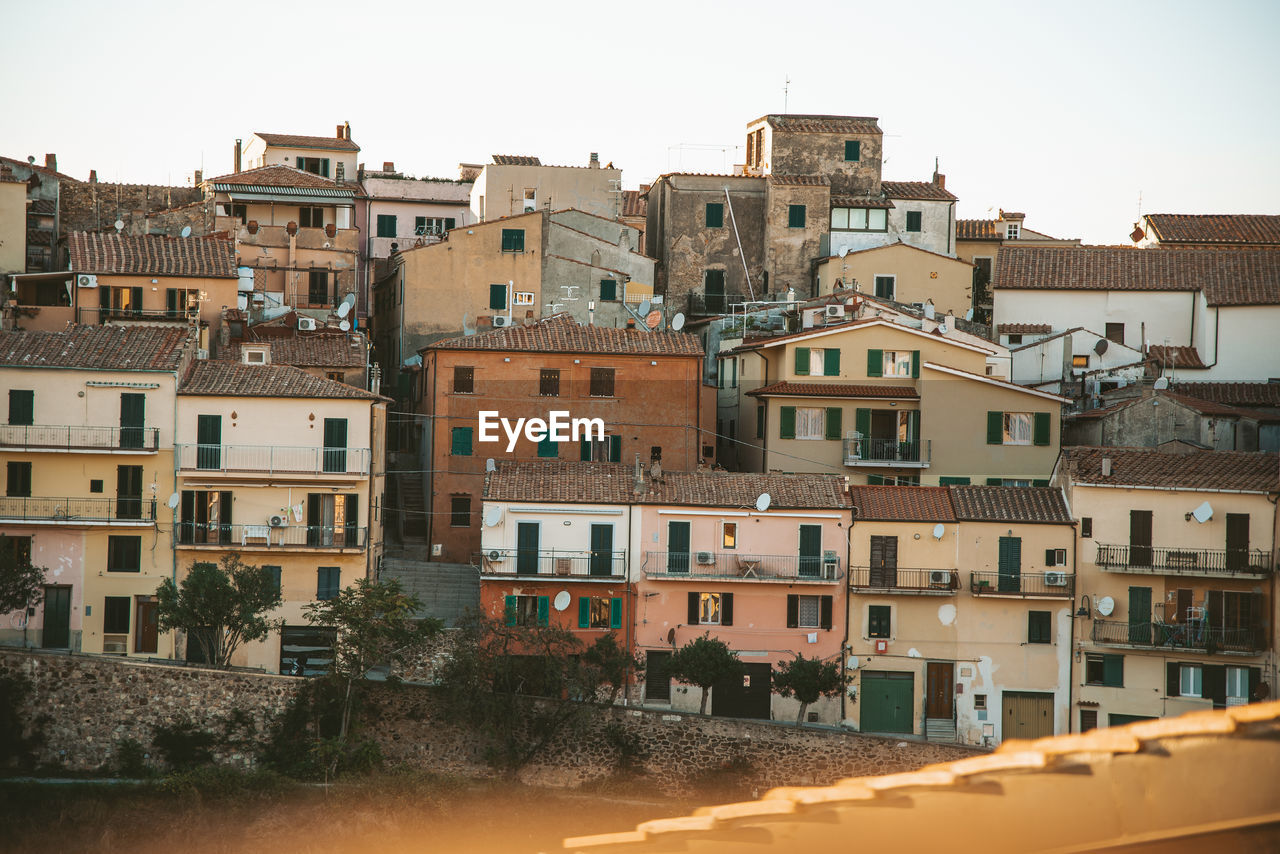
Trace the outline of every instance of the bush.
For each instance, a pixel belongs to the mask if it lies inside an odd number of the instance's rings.
[[[213,763],[213,749],[221,744],[219,738],[213,733],[201,729],[189,719],[180,718],[171,726],[153,726],[153,746],[161,755],[166,765],[171,769],[182,771]]]
[[[0,674],[0,769],[14,767],[24,771],[34,769],[36,762],[36,754],[46,741],[45,727],[51,718],[47,715],[30,716],[26,706],[33,690],[33,684],[27,677],[14,673]]]
[[[132,738],[126,738],[117,745],[111,768],[118,777],[137,779],[149,778],[155,776],[156,771],[149,761],[149,757],[141,743]]]

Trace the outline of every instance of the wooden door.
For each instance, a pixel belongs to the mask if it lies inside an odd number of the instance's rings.
[[[324,448],[323,471],[334,473],[345,473],[347,469],[347,432],[348,423],[346,418],[324,418]]]
[[[1130,510],[1130,531],[1129,566],[1152,567],[1152,512],[1143,510]]]
[[[71,586],[46,586],[44,594],[42,644],[43,648],[70,648],[70,638]]]
[[[670,668],[672,653],[667,651],[657,651],[651,650],[646,652],[645,687],[645,698],[646,702],[658,701],[669,702],[671,685]]]
[[[1249,514],[1232,514],[1228,513],[1226,517],[1226,568],[1230,571],[1242,571],[1248,569],[1249,529]]]
[[[145,444],[145,395],[140,393],[122,393],[120,397],[120,447],[128,449],[142,449]]]
[[[744,665],[744,673],[719,682],[712,687],[711,704],[711,715],[718,716],[769,720],[771,716],[771,665],[764,663],[750,663]]]
[[[667,573],[688,573],[690,568],[690,523],[681,521],[669,521],[668,526],[668,535],[667,548],[668,554]]]
[[[116,517],[120,519],[142,519],[142,486],[143,466],[117,466],[117,496]]]
[[[1021,592],[1020,566],[1020,557],[1021,539],[1017,537],[1000,537],[998,545],[998,591],[1003,592],[1009,592],[1016,593]]]
[[[927,666],[926,687],[926,718],[952,720],[954,703],[954,665],[950,662],[929,662]]]
[[[893,588],[897,586],[896,572],[897,568],[897,536],[891,536],[871,535],[870,540],[870,562],[869,583],[871,587],[880,588]]]
[[[1003,722],[1001,740],[1006,741],[1016,738],[1021,739],[1032,739],[1053,735],[1054,726],[1053,713],[1053,695],[1048,693],[1028,692],[1004,692],[1002,696],[1003,708]]]
[[[1144,645],[1152,643],[1152,591],[1151,587],[1132,586],[1128,587],[1128,643]]]
[[[158,605],[154,596],[138,596],[136,603],[134,649],[135,653],[156,653],[158,648]]]

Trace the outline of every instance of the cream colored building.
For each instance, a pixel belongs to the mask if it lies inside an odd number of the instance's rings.
[[[10,167],[4,164],[0,169],[0,285],[7,285],[4,279],[8,274],[23,273],[26,268],[27,188],[25,182],[15,178]]]
[[[834,256],[820,259],[816,262],[818,296],[828,295],[839,289],[850,289],[866,294],[903,303],[931,306],[937,315],[949,314],[964,318],[971,307],[973,267],[970,263],[900,242],[849,252],[842,256]]]
[[[484,222],[514,216],[533,211],[552,211],[572,208],[614,220],[622,214],[621,169],[613,168],[611,163],[603,167],[594,152],[587,165],[582,167],[545,165],[536,156],[494,155],[491,162],[482,167],[471,189],[470,204],[473,221]]]
[[[1185,454],[1114,448],[1065,448],[1053,478],[1065,490],[1080,534],[1075,665],[1073,672],[1073,730],[1240,704],[1266,698],[1276,686],[1275,627],[1276,623],[1275,566],[1280,457],[1275,453],[1204,451]]]
[[[360,148],[351,138],[350,123],[337,124],[334,137],[254,132],[241,152],[240,140],[236,141],[235,171],[250,170],[268,166],[285,165],[323,177],[354,182],[357,175],[357,161]]]

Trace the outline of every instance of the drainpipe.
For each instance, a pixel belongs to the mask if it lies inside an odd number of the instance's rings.
[[[179,374],[189,363],[185,360],[181,360],[179,371],[174,373],[174,382],[173,431],[170,444],[172,449],[171,455],[174,472],[174,487],[177,492],[178,483],[179,461],[176,446],[176,440],[178,433],[178,388],[180,380]],[[179,508],[174,506],[171,510],[171,517],[170,550],[172,561],[171,579],[176,588],[178,564],[174,535],[177,531]],[[177,629],[169,631],[171,644],[170,655],[171,660],[176,660]]]
[[[850,506],[850,524],[846,538],[846,557],[845,566],[846,577],[844,583],[844,628],[841,649],[841,659],[840,666],[842,675],[848,679],[847,665],[849,650],[848,644],[850,619],[849,614],[851,603],[851,583],[850,576],[852,565],[852,539],[857,513],[857,506]],[[846,681],[841,693],[841,723],[847,720],[848,686]],[[846,480],[846,490],[848,485]]]
[[[1074,682],[1076,670],[1074,666],[1075,660],[1075,645],[1076,603],[1081,600],[1082,593],[1079,589],[1079,583],[1080,579],[1078,571],[1079,530],[1076,523],[1072,521],[1073,544],[1072,555],[1073,576],[1075,584],[1069,612],[1070,629],[1069,634],[1068,660],[1067,733],[1073,732],[1073,723],[1074,715],[1073,704]],[[1070,484],[1071,468],[1069,463],[1065,473]],[[1068,499],[1063,488],[1064,500]],[[1070,514],[1070,501],[1067,508]]]
[[[624,669],[623,692],[623,707],[629,706],[629,688],[632,671],[631,662],[635,656],[633,645],[633,629],[638,603],[631,573],[631,557],[634,545],[633,535],[634,511],[634,504],[629,503],[627,513],[627,545],[624,561],[624,571],[626,575],[626,599],[630,613],[626,622],[626,628],[624,641],[627,657]]]
[[[724,189],[727,207],[728,207],[740,258],[742,262],[751,300],[755,301],[754,290],[742,245],[736,222],[736,217],[733,209],[727,185]]]

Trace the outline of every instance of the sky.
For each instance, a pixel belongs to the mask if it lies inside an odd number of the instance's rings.
[[[256,131],[327,136],[348,120],[365,164],[377,169],[386,160],[414,176],[456,177],[459,162],[486,162],[494,153],[538,155],[544,163],[586,165],[591,151],[620,168],[630,189],[669,171],[723,171],[742,161],[746,123],[769,112],[876,116],[884,132],[885,180],[928,180],[937,158],[963,218],[992,218],[1001,209],[1025,212],[1030,229],[1100,244],[1124,243],[1140,213],[1280,213],[1280,51],[1280,2],[1192,2],[841,2],[505,2],[440,3],[338,2],[219,4],[126,0],[110,3],[0,0],[10,10],[0,34],[0,153],[17,159],[57,152],[59,170],[82,180],[95,168],[101,181],[189,184],[197,168],[207,177],[231,171],[233,142]]]

